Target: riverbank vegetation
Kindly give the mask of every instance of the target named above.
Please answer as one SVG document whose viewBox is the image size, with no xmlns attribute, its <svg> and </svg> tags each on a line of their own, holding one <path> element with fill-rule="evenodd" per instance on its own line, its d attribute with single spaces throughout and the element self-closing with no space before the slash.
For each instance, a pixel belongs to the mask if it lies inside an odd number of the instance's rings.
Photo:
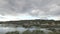
<svg viewBox="0 0 60 34">
<path fill-rule="evenodd" d="M 40 30 L 36 30 L 30 31 L 31 30 L 27 30 L 21 33 L 18 31 L 10 32 L 5 33 L 7 34 L 46 34 L 45 32 Z M 51 31 L 53 32 L 48 32 L 47 34 L 60 34 L 60 33 L 59 29 L 58 31 L 56 30 Z"/>
<path fill-rule="evenodd" d="M 14 31 L 12 32 L 8 32 L 5 34 L 19 34 L 19 31 Z"/>
<path fill-rule="evenodd" d="M 5 34 L 46 34 L 42 31 L 38 30 L 35 30 L 31 31 L 27 30 L 21 33 L 17 31 L 12 32 L 8 32 Z"/>
</svg>

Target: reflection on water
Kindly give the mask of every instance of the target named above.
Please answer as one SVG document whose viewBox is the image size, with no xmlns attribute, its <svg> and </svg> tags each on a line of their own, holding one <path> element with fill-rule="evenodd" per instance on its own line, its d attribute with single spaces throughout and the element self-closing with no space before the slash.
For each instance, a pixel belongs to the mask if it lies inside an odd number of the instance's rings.
<svg viewBox="0 0 60 34">
<path fill-rule="evenodd" d="M 39 28 L 35 28 L 37 27 L 30 28 L 18 27 L 10 27 L 15 25 L 13 25 L 9 26 L 11 25 L 7 26 L 6 24 L 0 24 L 0 34 L 5 34 L 7 32 L 14 31 L 18 30 L 19 32 L 23 32 L 27 30 L 31 30 L 29 31 L 36 30 L 41 30 L 47 33 L 48 32 L 50 31 L 45 29 Z"/>
</svg>

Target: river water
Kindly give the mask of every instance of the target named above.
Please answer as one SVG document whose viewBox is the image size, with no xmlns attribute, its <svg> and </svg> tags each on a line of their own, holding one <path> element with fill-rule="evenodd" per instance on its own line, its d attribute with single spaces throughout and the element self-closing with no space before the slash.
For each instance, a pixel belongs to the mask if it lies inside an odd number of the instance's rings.
<svg viewBox="0 0 60 34">
<path fill-rule="evenodd" d="M 17 30 L 18 31 L 22 33 L 23 32 L 27 30 L 31 30 L 29 31 L 36 30 L 41 30 L 45 32 L 45 33 L 50 32 L 50 31 L 44 28 L 33 27 L 31 28 L 26 28 L 19 26 L 21 27 L 12 27 L 12 25 L 7 26 L 6 24 L 0 24 L 0 34 L 5 34 L 6 32 L 15 31 Z M 14 26 L 14 25 L 13 24 L 13 26 Z"/>
</svg>

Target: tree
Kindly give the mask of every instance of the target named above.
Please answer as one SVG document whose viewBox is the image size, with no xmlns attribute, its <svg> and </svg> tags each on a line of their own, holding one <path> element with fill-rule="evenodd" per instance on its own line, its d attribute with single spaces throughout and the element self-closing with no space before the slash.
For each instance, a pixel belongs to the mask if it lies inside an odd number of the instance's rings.
<svg viewBox="0 0 60 34">
<path fill-rule="evenodd" d="M 22 33 L 23 34 L 31 34 L 31 31 L 27 30 Z"/>
<path fill-rule="evenodd" d="M 34 34 L 46 34 L 42 31 L 38 30 L 35 30 L 31 33 Z"/>
<path fill-rule="evenodd" d="M 19 34 L 19 32 L 17 31 L 13 31 L 15 32 L 8 32 L 5 34 Z"/>
</svg>

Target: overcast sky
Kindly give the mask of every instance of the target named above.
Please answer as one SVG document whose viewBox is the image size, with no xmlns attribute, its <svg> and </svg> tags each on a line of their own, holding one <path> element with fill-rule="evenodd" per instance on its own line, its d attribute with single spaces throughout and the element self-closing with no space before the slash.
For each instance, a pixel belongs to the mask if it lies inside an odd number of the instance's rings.
<svg viewBox="0 0 60 34">
<path fill-rule="evenodd" d="M 0 0 L 0 21 L 13 20 L 21 20 L 24 19 L 22 20 L 27 19 L 49 19 L 60 20 L 60 0 Z"/>
</svg>

